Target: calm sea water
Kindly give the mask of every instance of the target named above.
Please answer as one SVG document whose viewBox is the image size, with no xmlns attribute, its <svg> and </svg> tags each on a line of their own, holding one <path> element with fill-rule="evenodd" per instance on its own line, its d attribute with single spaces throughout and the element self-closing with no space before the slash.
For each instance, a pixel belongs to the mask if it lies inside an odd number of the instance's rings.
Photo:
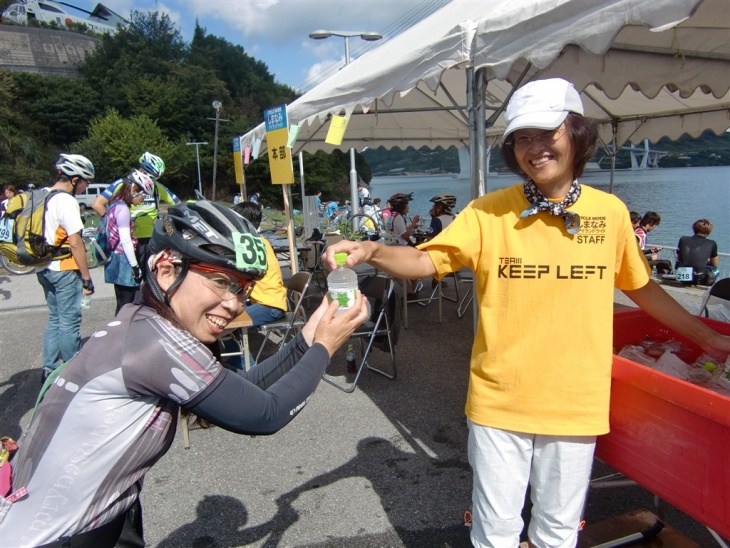
<svg viewBox="0 0 730 548">
<path fill-rule="evenodd" d="M 632 210 L 642 213 L 652 210 L 660 214 L 662 221 L 659 227 L 650 234 L 649 243 L 658 245 L 675 246 L 682 235 L 692 235 L 692 225 L 697 219 L 707 218 L 714 224 L 714 230 L 710 237 L 717 241 L 719 252 L 730 253 L 730 165 L 721 167 L 671 168 L 616 172 L 614 182 L 614 193 Z M 410 209 L 410 215 L 418 214 L 427 220 L 431 197 L 440 192 L 449 192 L 457 196 L 457 209 L 463 208 L 470 200 L 470 185 L 468 179 L 454 179 L 450 176 L 403 176 L 374 178 L 371 183 L 371 197 L 380 197 L 383 201 L 396 192 L 415 193 Z M 610 172 L 589 172 L 580 179 L 581 183 L 609 192 Z M 490 175 L 487 182 L 488 192 L 520 182 L 520 178 L 512 175 Z"/>
</svg>

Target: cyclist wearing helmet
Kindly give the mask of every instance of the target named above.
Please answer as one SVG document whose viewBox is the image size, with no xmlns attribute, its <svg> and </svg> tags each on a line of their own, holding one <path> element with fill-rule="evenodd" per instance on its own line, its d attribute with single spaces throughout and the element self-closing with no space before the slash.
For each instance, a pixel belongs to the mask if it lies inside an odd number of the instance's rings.
<svg viewBox="0 0 730 548">
<path fill-rule="evenodd" d="M 63 361 L 71 359 L 80 348 L 81 302 L 82 294 L 93 294 L 94 288 L 87 265 L 86 252 L 81 235 L 84 225 L 80 215 L 79 203 L 74 197 L 78 192 L 83 192 L 94 177 L 94 166 L 86 157 L 74 154 L 60 154 L 55 166 L 57 171 L 56 183 L 49 190 L 54 194 L 48 197 L 44 214 L 44 236 L 47 243 L 54 245 L 69 244 L 71 257 L 52 261 L 45 267 L 36 271 L 37 278 L 44 291 L 49 313 L 43 341 L 42 372 L 43 379 Z"/>
<path fill-rule="evenodd" d="M 385 230 L 390 236 L 389 243 L 392 245 L 413 245 L 410 239 L 411 234 L 418 224 L 420 216 L 416 215 L 409 221 L 406 216 L 409 210 L 409 202 L 412 201 L 412 194 L 397 193 L 389 198 L 390 208 L 390 214 L 386 222 Z"/>
<path fill-rule="evenodd" d="M 0 498 L 0 537 L 6 546 L 114 546 L 122 533 L 143 547 L 139 498 L 144 474 L 166 453 L 173 441 L 180 409 L 237 434 L 274 434 L 299 414 L 316 388 L 334 352 L 368 316 L 360 293 L 353 308 L 334 318 L 337 305 L 324 300 L 298 335 L 275 355 L 240 375 L 222 367 L 212 351 L 227 325 L 243 311 L 246 298 L 267 269 L 265 249 L 254 227 L 239 215 L 216 203 L 202 201 L 171 208 L 156 224 L 151 243 L 150 271 L 142 287 L 143 304 L 125 305 L 116 318 L 97 331 L 51 384 L 14 458 L 13 494 L 28 491 L 12 503 Z"/>
<path fill-rule="evenodd" d="M 138 171 L 145 173 L 155 181 L 154 190 L 151 194 L 146 194 L 142 203 L 131 207 L 130 209 L 134 225 L 133 235 L 138 241 L 136 252 L 144 277 L 146 270 L 147 246 L 152 235 L 154 223 L 158 215 L 160 201 L 173 205 L 181 203 L 179 198 L 157 180 L 164 174 L 165 166 L 161 158 L 146 151 L 140 158 Z M 123 179 L 118 179 L 107 187 L 95 200 L 91 207 L 101 216 L 105 214 L 107 206 L 120 191 Z"/>
<path fill-rule="evenodd" d="M 420 216 L 416 215 L 411 220 L 406 217 L 409 210 L 409 202 L 412 201 L 412 194 L 396 193 L 389 198 L 388 202 L 390 205 L 390 215 L 384 218 L 387 245 L 406 246 L 412 246 L 414 245 L 410 238 L 420 219 Z M 410 294 L 416 293 L 421 289 L 422 285 L 421 280 L 402 280 L 405 290 Z"/>
<path fill-rule="evenodd" d="M 456 197 L 450 194 L 440 193 L 429 200 L 434 204 L 429 213 L 432 217 L 428 235 L 431 238 L 437 235 L 452 222 L 455 216 L 452 211 L 456 203 Z"/>
<path fill-rule="evenodd" d="M 109 247 L 112 251 L 109 263 L 105 267 L 105 282 L 114 284 L 116 300 L 116 315 L 124 304 L 131 303 L 142 277 L 135 251 L 137 244 L 137 239 L 132 236 L 134 224 L 131 217 L 130 207 L 141 204 L 145 196 L 153 192 L 154 182 L 151 177 L 139 170 L 132 170 L 122 181 L 121 189 L 113 198 L 107 209 L 107 235 Z"/>
</svg>

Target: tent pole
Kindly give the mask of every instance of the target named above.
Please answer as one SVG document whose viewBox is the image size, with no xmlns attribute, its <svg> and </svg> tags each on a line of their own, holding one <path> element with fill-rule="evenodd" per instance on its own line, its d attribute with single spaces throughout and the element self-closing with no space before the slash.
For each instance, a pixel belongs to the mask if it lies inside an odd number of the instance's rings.
<svg viewBox="0 0 730 548">
<path fill-rule="evenodd" d="M 470 177 L 471 200 L 479 196 L 478 191 L 478 175 L 479 167 L 477 147 L 476 126 L 476 118 L 474 90 L 474 71 L 473 66 L 466 69 L 466 92 L 469 136 Z"/>
<path fill-rule="evenodd" d="M 305 187 L 305 178 L 303 160 L 303 153 L 301 150 L 298 154 L 299 166 L 300 178 L 301 194 L 302 206 L 302 210 L 304 209 Z"/>
<path fill-rule="evenodd" d="M 486 193 L 488 172 L 487 174 L 486 129 L 486 86 L 485 73 L 486 69 L 482 68 L 477 70 L 475 77 L 476 118 L 476 132 L 478 152 L 479 171 L 478 172 L 478 196 L 482 196 Z"/>
<path fill-rule="evenodd" d="M 615 118 L 612 121 L 612 140 L 611 163 L 610 182 L 609 189 L 609 193 L 613 194 L 614 181 L 615 173 L 615 169 L 616 157 L 618 152 L 617 147 L 617 138 L 618 122 Z"/>
</svg>

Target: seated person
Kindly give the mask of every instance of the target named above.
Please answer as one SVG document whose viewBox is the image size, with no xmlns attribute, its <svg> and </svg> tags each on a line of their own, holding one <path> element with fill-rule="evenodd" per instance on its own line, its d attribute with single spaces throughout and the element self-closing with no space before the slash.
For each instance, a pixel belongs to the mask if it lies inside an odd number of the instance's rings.
<svg viewBox="0 0 730 548">
<path fill-rule="evenodd" d="M 280 319 L 285 315 L 287 308 L 287 291 L 284 285 L 281 270 L 274 251 L 267 239 L 262 238 L 266 250 L 268 270 L 262 279 L 257 282 L 250 296 L 251 304 L 247 304 L 246 311 L 253 322 L 252 326 L 256 327 L 266 323 Z M 234 211 L 252 223 L 258 231 L 262 218 L 262 212 L 259 204 L 249 201 L 244 201 L 232 207 Z"/>
<path fill-rule="evenodd" d="M 429 240 L 437 235 L 451 223 L 456 216 L 451 212 L 456 203 L 456 198 L 453 194 L 440 193 L 429 200 L 434 204 L 429 213 L 431 216 L 431 222 L 428 234 Z"/>
<path fill-rule="evenodd" d="M 694 235 L 681 237 L 678 244 L 676 267 L 693 267 L 693 282 L 704 285 L 712 285 L 717 280 L 719 259 L 716 241 L 707 238 L 713 229 L 712 223 L 706 219 L 698 219 L 692 226 Z M 683 282 L 688 286 L 691 282 Z"/>
<path fill-rule="evenodd" d="M 672 267 L 669 261 L 658 259 L 658 253 L 659 249 L 655 247 L 647 248 L 647 237 L 649 233 L 657 228 L 661 221 L 660 214 L 650 211 L 645 213 L 640 222 L 638 228 L 635 229 L 635 233 L 639 241 L 640 246 L 646 256 L 648 262 L 651 267 L 656 268 L 657 274 L 672 273 Z"/>
</svg>

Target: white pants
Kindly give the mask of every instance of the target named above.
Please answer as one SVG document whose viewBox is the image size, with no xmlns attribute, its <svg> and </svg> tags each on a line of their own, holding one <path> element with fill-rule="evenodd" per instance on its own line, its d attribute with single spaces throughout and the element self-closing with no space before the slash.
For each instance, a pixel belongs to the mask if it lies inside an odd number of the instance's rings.
<svg viewBox="0 0 730 548">
<path fill-rule="evenodd" d="M 577 543 L 577 534 L 590 477 L 595 445 L 595 436 L 551 436 L 527 434 L 490 428 L 468 421 L 469 429 L 468 456 L 473 471 L 472 516 L 471 542 L 477 548 L 517 548 L 523 525 L 521 514 L 528 482 L 531 487 L 532 512 L 528 530 L 528 538 L 537 548 L 573 548 Z"/>
</svg>

